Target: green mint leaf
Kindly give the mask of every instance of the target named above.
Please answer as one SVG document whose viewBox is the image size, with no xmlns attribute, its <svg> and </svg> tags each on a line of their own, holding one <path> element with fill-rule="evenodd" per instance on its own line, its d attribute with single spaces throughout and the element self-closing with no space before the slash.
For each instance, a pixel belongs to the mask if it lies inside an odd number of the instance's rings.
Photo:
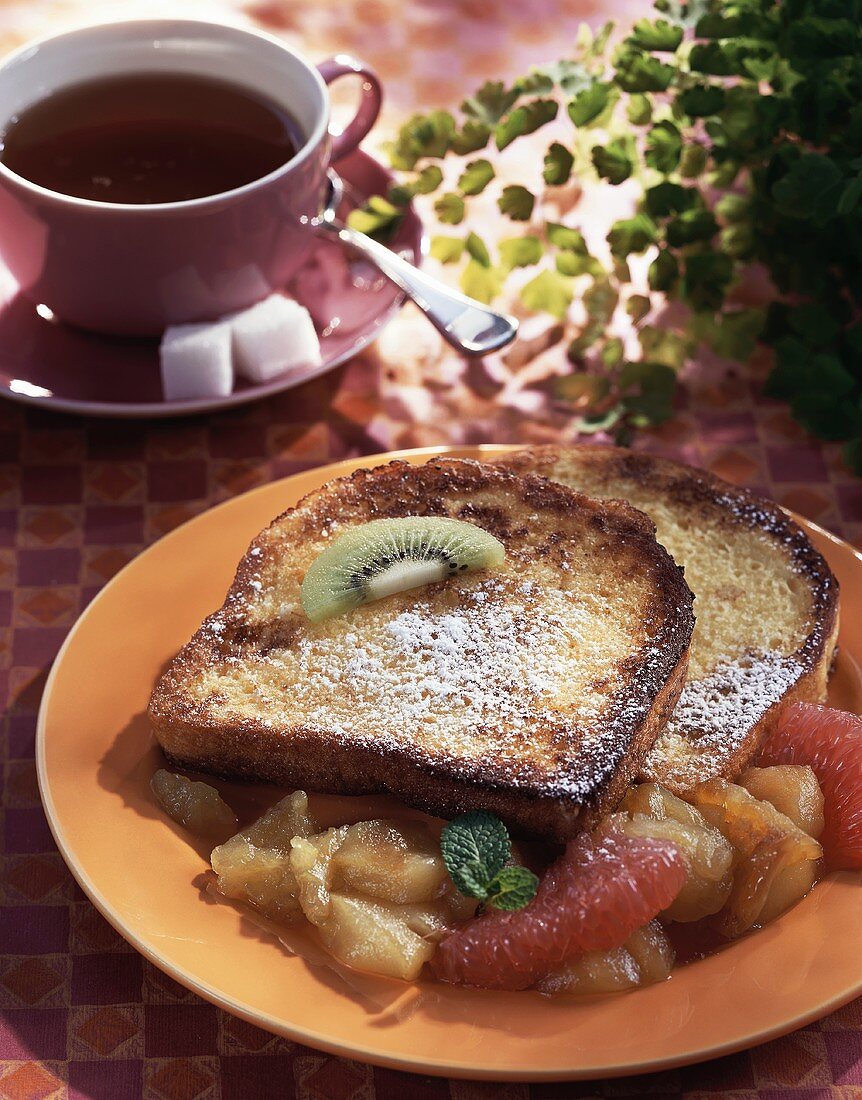
<svg viewBox="0 0 862 1100">
<path fill-rule="evenodd" d="M 491 260 L 489 252 L 486 245 L 478 235 L 470 231 L 465 241 L 465 248 L 469 255 L 478 263 L 487 268 L 491 266 Z"/>
<path fill-rule="evenodd" d="M 651 302 L 648 296 L 637 294 L 631 294 L 626 303 L 626 312 L 636 325 L 647 316 L 651 309 Z"/>
<path fill-rule="evenodd" d="M 503 283 L 500 273 L 492 266 L 486 266 L 474 258 L 471 258 L 461 273 L 460 286 L 463 292 L 469 296 L 489 305 L 501 292 Z"/>
<path fill-rule="evenodd" d="M 650 265 L 648 271 L 648 283 L 651 290 L 667 293 L 672 291 L 676 285 L 679 277 L 679 265 L 673 254 L 665 250 L 660 250 L 656 258 Z"/>
<path fill-rule="evenodd" d="M 661 62 L 657 59 L 636 49 L 629 48 L 622 51 L 616 60 L 616 72 L 614 82 L 624 91 L 633 93 L 666 92 L 677 70 L 672 66 Z"/>
<path fill-rule="evenodd" d="M 665 180 L 653 187 L 646 190 L 644 197 L 644 205 L 647 212 L 654 217 L 662 217 L 688 210 L 699 203 L 700 197 L 697 191 L 693 188 L 688 188 Z"/>
<path fill-rule="evenodd" d="M 498 242 L 502 270 L 507 273 L 515 268 L 531 266 L 539 262 L 543 254 L 542 241 L 536 236 L 524 236 L 523 237 L 504 239 Z"/>
<path fill-rule="evenodd" d="M 751 213 L 751 199 L 747 196 L 730 192 L 720 197 L 715 205 L 715 211 L 719 218 L 729 224 L 735 224 L 747 220 Z"/>
<path fill-rule="evenodd" d="M 495 130 L 495 140 L 498 150 L 504 150 L 516 137 L 534 132 L 542 126 L 555 119 L 558 111 L 558 103 L 553 99 L 537 99 L 518 107 L 499 123 Z"/>
<path fill-rule="evenodd" d="M 576 94 L 569 103 L 567 108 L 570 119 L 577 128 L 597 123 L 613 104 L 618 93 L 611 85 L 600 82 L 596 82 Z"/>
<path fill-rule="evenodd" d="M 660 328 L 652 326 L 643 326 L 639 332 L 640 344 L 646 358 L 651 361 L 661 363 L 674 369 L 679 370 L 694 350 L 692 340 L 681 334 L 666 328 Z"/>
<path fill-rule="evenodd" d="M 498 202 L 499 211 L 514 221 L 528 221 L 532 215 L 535 199 L 532 193 L 526 188 L 520 185 L 509 185 L 504 188 Z"/>
<path fill-rule="evenodd" d="M 441 235 L 433 236 L 430 243 L 430 255 L 435 259 L 444 264 L 454 263 L 461 259 L 464 251 L 464 241 L 459 238 Z"/>
<path fill-rule="evenodd" d="M 633 165 L 631 142 L 623 137 L 611 140 L 606 146 L 595 145 L 591 152 L 592 161 L 599 176 L 613 185 L 617 185 L 628 179 L 633 170 Z"/>
<path fill-rule="evenodd" d="M 491 134 L 491 129 L 486 123 L 473 119 L 467 119 L 461 129 L 451 138 L 451 149 L 456 155 L 464 156 L 484 148 L 487 144 Z"/>
<path fill-rule="evenodd" d="M 635 25 L 628 41 L 641 49 L 648 51 L 669 52 L 675 52 L 683 40 L 683 28 L 679 26 L 660 19 L 654 22 L 647 19 L 641 19 Z"/>
<path fill-rule="evenodd" d="M 419 159 L 426 157 L 443 157 L 448 150 L 455 131 L 454 117 L 448 111 L 435 111 L 426 115 L 416 114 L 406 121 L 399 130 L 395 140 L 388 147 L 390 159 L 393 167 L 400 170 L 412 170 Z"/>
<path fill-rule="evenodd" d="M 715 41 L 700 43 L 693 46 L 689 56 L 689 64 L 692 71 L 711 75 L 724 76 L 736 75 L 737 69 L 735 50 L 733 46 Z"/>
<path fill-rule="evenodd" d="M 645 159 L 647 165 L 665 174 L 672 172 L 678 165 L 680 158 L 682 146 L 682 140 L 680 130 L 672 121 L 662 121 L 651 128 L 647 136 Z"/>
<path fill-rule="evenodd" d="M 468 896 L 486 898 L 488 886 L 505 865 L 511 854 L 511 843 L 506 829 L 502 822 L 492 814 L 480 811 L 474 811 L 455 818 L 444 827 L 440 843 L 442 856 L 448 871 L 457 888 Z"/>
<path fill-rule="evenodd" d="M 566 183 L 570 177 L 575 158 L 568 149 L 558 142 L 553 142 L 549 148 L 544 159 L 543 179 L 549 186 L 558 186 Z"/>
<path fill-rule="evenodd" d="M 515 88 L 508 90 L 502 82 L 487 81 L 475 94 L 464 101 L 461 108 L 463 113 L 493 128 L 510 109 L 519 97 L 519 91 Z"/>
<path fill-rule="evenodd" d="M 434 204 L 434 209 L 438 218 L 442 223 L 455 225 L 462 223 L 465 212 L 465 205 L 462 197 L 452 192 L 448 192 L 441 196 Z"/>
<path fill-rule="evenodd" d="M 562 320 L 566 314 L 573 298 L 573 292 L 570 284 L 565 278 L 555 271 L 546 270 L 541 272 L 520 290 L 520 300 L 530 310 L 537 312 L 546 312 Z"/>
<path fill-rule="evenodd" d="M 682 92 L 679 98 L 680 105 L 685 113 L 692 117 L 704 117 L 717 114 L 721 111 L 725 103 L 725 93 L 722 88 L 714 85 L 698 85 Z"/>
<path fill-rule="evenodd" d="M 708 151 L 705 146 L 695 143 L 684 146 L 679 161 L 679 174 L 685 178 L 696 178 L 702 174 L 708 161 Z"/>
<path fill-rule="evenodd" d="M 494 177 L 495 173 L 491 163 L 486 159 L 479 159 L 468 164 L 457 181 L 457 185 L 462 194 L 471 196 L 480 194 Z"/>
<path fill-rule="evenodd" d="M 535 897 L 539 882 L 538 877 L 525 867 L 512 865 L 502 868 L 488 885 L 486 901 L 489 906 L 506 911 L 514 911 L 524 908 Z"/>
<path fill-rule="evenodd" d="M 613 257 L 623 259 L 633 253 L 640 253 L 644 251 L 657 239 L 658 229 L 654 221 L 645 214 L 638 214 L 631 218 L 619 220 L 613 224 L 607 238 Z"/>
<path fill-rule="evenodd" d="M 652 105 L 648 96 L 644 94 L 638 93 L 630 96 L 626 109 L 627 118 L 630 123 L 637 126 L 647 125 L 652 120 Z"/>
<path fill-rule="evenodd" d="M 564 225 L 555 223 L 546 223 L 546 235 L 549 242 L 556 247 L 572 251 L 584 255 L 589 254 L 584 237 L 580 231 Z"/>
</svg>

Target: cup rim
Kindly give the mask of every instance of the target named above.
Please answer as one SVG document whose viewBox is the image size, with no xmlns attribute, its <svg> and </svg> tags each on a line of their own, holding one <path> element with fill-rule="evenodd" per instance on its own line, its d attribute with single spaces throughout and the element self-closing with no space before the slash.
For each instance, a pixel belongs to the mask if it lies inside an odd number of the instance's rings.
<svg viewBox="0 0 862 1100">
<path fill-rule="evenodd" d="M 160 28 L 176 30 L 185 27 L 202 27 L 243 37 L 265 41 L 289 55 L 305 69 L 320 93 L 323 107 L 320 117 L 305 142 L 293 157 L 272 171 L 238 187 L 197 198 L 158 203 L 116 203 L 70 195 L 44 187 L 13 171 L 0 158 L 0 177 L 44 200 L 107 214 L 111 212 L 127 215 L 134 212 L 143 217 L 176 212 L 187 212 L 221 204 L 250 193 L 290 172 L 310 157 L 327 135 L 330 121 L 330 106 L 326 85 L 318 69 L 298 51 L 276 36 L 255 28 L 249 28 L 229 23 L 191 17 L 173 19 L 151 18 L 108 20 L 80 25 L 59 33 L 51 33 L 27 41 L 0 59 L 0 72 L 30 52 L 47 44 L 108 28 L 124 26 Z"/>
</svg>

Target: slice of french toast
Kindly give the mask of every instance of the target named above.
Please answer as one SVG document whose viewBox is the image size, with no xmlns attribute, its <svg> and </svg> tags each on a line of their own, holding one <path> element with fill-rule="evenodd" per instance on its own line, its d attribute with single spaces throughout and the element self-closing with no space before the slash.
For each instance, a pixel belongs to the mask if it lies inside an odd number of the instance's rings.
<svg viewBox="0 0 862 1100">
<path fill-rule="evenodd" d="M 536 473 L 595 497 L 626 500 L 653 518 L 659 540 L 682 567 L 695 596 L 696 623 L 691 649 L 687 683 L 675 711 L 647 757 L 641 773 L 679 793 L 710 777 L 734 777 L 751 761 L 763 736 L 771 729 L 783 700 L 824 701 L 838 633 L 838 584 L 829 567 L 801 529 L 778 506 L 709 473 L 652 456 L 614 447 L 583 445 L 564 448 L 539 447 L 505 457 L 499 465 L 519 473 Z"/>
<path fill-rule="evenodd" d="M 221 609 L 209 617 L 169 666 L 153 691 L 149 711 L 157 739 L 173 762 L 217 774 L 245 777 L 334 793 L 387 792 L 440 817 L 482 807 L 519 829 L 564 841 L 616 803 L 640 766 L 682 691 L 693 624 L 692 597 L 680 570 L 655 538 L 652 521 L 625 503 L 595 501 L 562 486 L 471 461 L 435 460 L 421 467 L 398 462 L 355 473 L 311 493 L 253 540 Z M 503 565 L 392 595 L 314 624 L 302 611 L 299 587 L 312 561 L 345 529 L 378 518 L 414 516 L 449 516 L 484 528 L 504 544 Z"/>
</svg>

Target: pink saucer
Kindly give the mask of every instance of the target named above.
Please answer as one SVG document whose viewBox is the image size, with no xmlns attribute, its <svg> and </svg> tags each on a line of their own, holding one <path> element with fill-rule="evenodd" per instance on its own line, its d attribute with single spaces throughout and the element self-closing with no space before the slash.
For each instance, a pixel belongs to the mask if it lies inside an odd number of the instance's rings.
<svg viewBox="0 0 862 1100">
<path fill-rule="evenodd" d="M 288 291 L 310 311 L 321 339 L 322 365 L 290 374 L 257 386 L 238 379 L 230 396 L 167 403 L 162 399 L 157 341 L 101 337 L 61 324 L 23 298 L 8 273 L 0 266 L 0 394 L 14 401 L 79 415 L 126 418 L 164 418 L 208 412 L 249 402 L 287 390 L 339 366 L 373 341 L 403 302 L 403 294 L 371 266 L 333 241 L 320 238 Z M 345 183 L 345 204 L 341 216 L 371 193 L 385 193 L 392 179 L 388 171 L 366 154 L 358 151 L 340 161 L 337 167 Z M 411 206 L 389 246 L 415 264 L 422 263 L 423 225 Z"/>
</svg>

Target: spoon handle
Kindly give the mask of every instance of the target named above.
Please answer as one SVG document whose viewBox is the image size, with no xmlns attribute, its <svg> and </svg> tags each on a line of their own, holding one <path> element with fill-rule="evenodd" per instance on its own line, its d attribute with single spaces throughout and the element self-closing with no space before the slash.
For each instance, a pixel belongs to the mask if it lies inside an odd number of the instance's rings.
<svg viewBox="0 0 862 1100">
<path fill-rule="evenodd" d="M 514 339 L 518 328 L 517 321 L 457 292 L 438 280 L 426 274 L 370 237 L 334 219 L 319 221 L 319 227 L 339 239 L 342 243 L 360 253 L 410 298 L 428 318 L 448 343 L 466 356 L 482 356 L 506 346 Z"/>
</svg>

